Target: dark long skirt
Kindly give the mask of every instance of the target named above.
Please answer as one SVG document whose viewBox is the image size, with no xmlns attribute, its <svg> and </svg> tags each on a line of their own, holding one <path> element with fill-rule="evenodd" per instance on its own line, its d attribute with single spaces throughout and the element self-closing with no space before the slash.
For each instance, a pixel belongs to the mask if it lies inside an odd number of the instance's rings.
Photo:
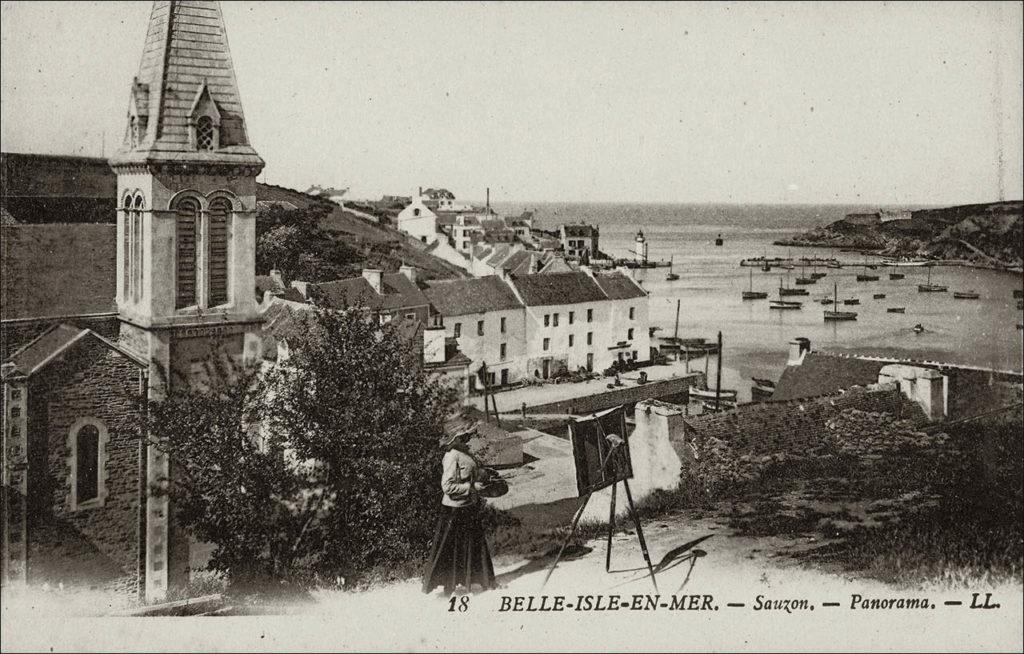
<svg viewBox="0 0 1024 654">
<path fill-rule="evenodd" d="M 458 508 L 443 506 L 431 548 L 430 554 L 423 576 L 423 593 L 431 593 L 438 585 L 443 586 L 445 594 L 449 594 L 461 584 L 469 591 L 474 583 L 485 589 L 496 588 L 493 566 L 481 521 L 479 505 Z"/>
</svg>

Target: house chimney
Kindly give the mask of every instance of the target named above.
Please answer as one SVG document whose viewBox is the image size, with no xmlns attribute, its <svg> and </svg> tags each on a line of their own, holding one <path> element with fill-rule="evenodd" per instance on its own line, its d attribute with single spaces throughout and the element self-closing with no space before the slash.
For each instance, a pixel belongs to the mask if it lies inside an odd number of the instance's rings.
<svg viewBox="0 0 1024 654">
<path fill-rule="evenodd" d="M 443 363 L 446 358 L 446 331 L 444 327 L 430 327 L 423 330 L 423 362 L 427 364 Z"/>
<path fill-rule="evenodd" d="M 423 193 L 423 191 L 422 186 L 419 186 L 418 189 L 418 197 L 422 197 Z"/>
<path fill-rule="evenodd" d="M 367 280 L 370 285 L 377 294 L 383 294 L 382 285 L 382 280 L 383 272 L 378 269 L 364 269 L 362 272 L 362 277 Z"/>
<path fill-rule="evenodd" d="M 278 269 L 272 269 L 269 271 L 269 275 L 274 284 L 277 289 L 282 289 L 286 288 L 283 277 L 282 271 Z"/>
<path fill-rule="evenodd" d="M 400 272 L 410 280 L 411 282 L 416 283 L 417 281 L 417 270 L 415 267 L 403 264 L 400 268 Z"/>
<path fill-rule="evenodd" d="M 511 273 L 511 269 L 507 267 L 503 266 L 498 269 L 498 275 L 501 280 L 508 280 Z"/>
<path fill-rule="evenodd" d="M 490 190 L 488 186 L 486 189 L 486 208 L 488 213 L 490 213 Z"/>
<path fill-rule="evenodd" d="M 801 364 L 806 353 L 810 351 L 810 340 L 803 337 L 798 337 L 790 341 L 789 356 L 787 362 L 787 366 L 792 366 Z"/>
</svg>

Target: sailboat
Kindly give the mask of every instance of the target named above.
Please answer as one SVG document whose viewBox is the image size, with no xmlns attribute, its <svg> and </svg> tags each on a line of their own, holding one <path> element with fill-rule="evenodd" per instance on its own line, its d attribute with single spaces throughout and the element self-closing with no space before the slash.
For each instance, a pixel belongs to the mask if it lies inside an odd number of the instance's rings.
<svg viewBox="0 0 1024 654">
<path fill-rule="evenodd" d="M 811 279 L 817 280 L 827 276 L 827 272 L 819 272 L 816 270 L 817 266 L 812 267 Z"/>
<path fill-rule="evenodd" d="M 752 290 L 752 270 L 751 268 L 750 273 L 749 291 L 742 291 L 742 299 L 745 300 L 766 299 L 769 293 L 758 291 L 756 292 Z"/>
<path fill-rule="evenodd" d="M 866 273 L 858 274 L 856 276 L 856 281 L 879 281 L 879 275 L 871 275 Z M 869 266 L 866 259 L 864 265 L 865 270 L 870 269 L 874 269 L 874 266 Z"/>
<path fill-rule="evenodd" d="M 679 275 L 673 272 L 674 255 L 671 255 L 670 258 L 669 272 L 666 276 L 666 281 L 675 281 L 679 279 Z"/>
<path fill-rule="evenodd" d="M 890 280 L 899 280 L 905 278 L 905 274 L 901 273 L 895 272 L 895 268 L 894 264 L 886 264 L 890 267 L 890 271 L 888 275 Z"/>
<path fill-rule="evenodd" d="M 834 282 L 833 305 L 833 310 L 824 310 L 824 321 L 843 321 L 856 320 L 857 316 L 856 312 L 838 310 L 838 301 L 837 284 Z"/>
<path fill-rule="evenodd" d="M 800 295 L 804 296 L 809 295 L 808 289 L 798 288 L 791 288 L 783 285 L 782 279 L 780 276 L 779 297 L 790 296 L 795 296 Z"/>
<path fill-rule="evenodd" d="M 817 279 L 813 277 L 808 277 L 803 275 L 804 269 L 802 266 L 801 271 L 802 272 L 801 276 L 796 278 L 795 283 L 798 285 L 810 285 L 816 283 Z"/>
<path fill-rule="evenodd" d="M 930 264 L 927 266 L 928 270 L 928 279 L 926 284 L 919 284 L 918 287 L 919 292 L 925 293 L 926 292 L 946 292 L 949 287 L 942 285 L 932 284 L 930 280 L 931 276 L 931 272 L 933 265 Z"/>
<path fill-rule="evenodd" d="M 975 300 L 980 298 L 980 294 L 972 289 L 967 291 L 957 291 L 952 294 L 955 299 L 968 299 Z"/>
</svg>

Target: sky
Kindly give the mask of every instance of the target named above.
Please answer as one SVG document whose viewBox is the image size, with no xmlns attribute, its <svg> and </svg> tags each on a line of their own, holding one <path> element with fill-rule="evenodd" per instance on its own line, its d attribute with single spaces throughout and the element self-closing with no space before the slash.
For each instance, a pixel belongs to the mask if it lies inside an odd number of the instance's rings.
<svg viewBox="0 0 1024 654">
<path fill-rule="evenodd" d="M 223 10 L 251 142 L 268 164 L 259 180 L 303 190 L 312 184 L 351 188 L 351 198 L 413 193 L 418 186 L 445 186 L 463 199 L 482 200 L 487 186 L 496 202 L 554 201 L 951 204 L 1021 198 L 1024 183 L 1022 8 L 1021 3 L 528 3 L 223 3 Z M 149 2 L 3 2 L 0 6 L 0 149 L 7 151 L 109 156 L 124 134 L 130 80 L 137 71 L 150 10 Z"/>
</svg>

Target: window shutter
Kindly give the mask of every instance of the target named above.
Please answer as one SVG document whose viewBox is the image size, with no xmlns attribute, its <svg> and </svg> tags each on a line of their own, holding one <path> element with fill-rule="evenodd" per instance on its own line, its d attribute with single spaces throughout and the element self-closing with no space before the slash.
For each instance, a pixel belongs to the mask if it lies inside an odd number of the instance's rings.
<svg viewBox="0 0 1024 654">
<path fill-rule="evenodd" d="M 227 303 L 228 299 L 228 217 L 230 208 L 224 200 L 216 200 L 210 205 L 209 246 L 209 306 L 215 306 Z"/>
<path fill-rule="evenodd" d="M 197 304 L 196 230 L 199 212 L 198 204 L 193 199 L 185 199 L 179 204 L 177 212 L 176 239 L 177 252 L 176 275 L 176 308 L 181 308 Z"/>
</svg>

